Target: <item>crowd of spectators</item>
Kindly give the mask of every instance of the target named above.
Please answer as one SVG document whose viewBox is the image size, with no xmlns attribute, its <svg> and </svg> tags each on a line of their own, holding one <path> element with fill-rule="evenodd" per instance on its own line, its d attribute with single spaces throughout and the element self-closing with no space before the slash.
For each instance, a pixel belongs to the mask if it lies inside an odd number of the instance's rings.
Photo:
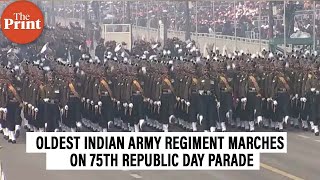
<svg viewBox="0 0 320 180">
<path fill-rule="evenodd" d="M 158 28 L 159 20 L 166 16 L 168 20 L 168 25 L 171 30 L 186 31 L 188 26 L 186 15 L 188 7 L 190 9 L 189 14 L 191 24 L 190 29 L 191 32 L 206 33 L 213 33 L 225 35 L 252 38 L 258 38 L 261 31 L 261 39 L 269 39 L 275 37 L 284 37 L 284 27 L 287 27 L 288 36 L 298 32 L 302 32 L 311 36 L 313 33 L 313 14 L 307 11 L 313 9 L 313 3 L 308 1 L 302 2 L 300 1 L 296 2 L 290 1 L 286 6 L 286 19 L 288 25 L 284 26 L 283 22 L 284 6 L 283 2 L 273 2 L 273 34 L 270 33 L 269 15 L 270 13 L 269 6 L 269 2 L 263 2 L 259 5 L 258 1 L 224 2 L 223 1 L 214 3 L 207 1 L 199 1 L 195 3 L 159 1 L 127 2 L 123 1 L 115 2 L 95 1 L 88 4 L 87 8 L 90 19 L 103 21 L 105 23 L 130 23 L 136 25 L 145 27 Z M 57 9 L 56 13 L 60 15 L 62 14 L 69 17 L 84 18 L 86 8 L 84 3 L 78 2 L 76 4 L 60 6 Z M 317 3 L 316 8 L 318 11 L 316 19 L 316 29 L 317 35 L 320 39 L 320 3 Z"/>
</svg>

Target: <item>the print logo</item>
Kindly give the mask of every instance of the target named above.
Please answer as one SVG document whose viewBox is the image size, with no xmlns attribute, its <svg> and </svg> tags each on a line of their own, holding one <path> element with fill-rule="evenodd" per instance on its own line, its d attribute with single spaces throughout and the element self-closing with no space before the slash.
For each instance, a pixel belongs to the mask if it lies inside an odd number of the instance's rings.
<svg viewBox="0 0 320 180">
<path fill-rule="evenodd" d="M 4 35 L 11 41 L 18 44 L 26 44 L 32 42 L 38 38 L 41 34 L 43 30 L 44 26 L 44 18 L 42 13 L 40 9 L 34 3 L 27 1 L 16 1 L 11 4 L 4 9 L 1 19 L 1 28 Z"/>
</svg>

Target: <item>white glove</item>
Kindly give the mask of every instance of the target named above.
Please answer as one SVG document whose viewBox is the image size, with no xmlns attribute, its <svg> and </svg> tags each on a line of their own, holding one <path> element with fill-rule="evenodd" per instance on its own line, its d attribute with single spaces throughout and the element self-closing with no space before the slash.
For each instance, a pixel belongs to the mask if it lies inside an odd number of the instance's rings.
<svg viewBox="0 0 320 180">
<path fill-rule="evenodd" d="M 173 120 L 175 117 L 176 116 L 172 115 L 169 117 L 169 123 L 172 124 Z"/>
<path fill-rule="evenodd" d="M 220 102 L 217 102 L 217 108 L 220 108 Z"/>
<path fill-rule="evenodd" d="M 199 115 L 199 120 L 200 124 L 202 124 L 203 116 L 201 115 Z"/>
<path fill-rule="evenodd" d="M 260 124 L 262 121 L 262 116 L 258 116 L 257 119 L 258 124 Z"/>
<path fill-rule="evenodd" d="M 226 116 L 229 120 L 230 115 L 229 111 L 228 113 L 227 111 Z"/>
<path fill-rule="evenodd" d="M 255 115 L 257 111 L 257 110 L 255 108 L 254 113 Z"/>
<path fill-rule="evenodd" d="M 284 121 L 285 124 L 287 124 L 289 117 L 290 116 L 285 116 Z"/>
</svg>

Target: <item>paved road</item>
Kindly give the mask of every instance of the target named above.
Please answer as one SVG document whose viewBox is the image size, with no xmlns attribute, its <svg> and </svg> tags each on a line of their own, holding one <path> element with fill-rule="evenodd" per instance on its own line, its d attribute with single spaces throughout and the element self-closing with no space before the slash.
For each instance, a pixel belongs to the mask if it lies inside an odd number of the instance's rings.
<svg viewBox="0 0 320 180">
<path fill-rule="evenodd" d="M 68 180 L 72 179 L 83 180 L 104 180 L 108 179 L 115 180 L 133 180 L 137 179 L 152 180 L 181 180 L 193 180 L 197 179 L 206 180 L 288 180 L 320 180 L 320 138 L 308 132 L 303 132 L 297 131 L 288 133 L 288 154 L 261 155 L 261 171 L 141 171 L 137 172 L 129 171 L 48 171 L 45 170 L 46 165 L 45 156 L 44 154 L 25 154 L 25 135 L 23 134 L 16 145 L 9 144 L 0 137 L 0 144 L 4 147 L 0 151 L 0 155 L 7 178 L 7 180 L 29 179 L 36 180 Z"/>
</svg>

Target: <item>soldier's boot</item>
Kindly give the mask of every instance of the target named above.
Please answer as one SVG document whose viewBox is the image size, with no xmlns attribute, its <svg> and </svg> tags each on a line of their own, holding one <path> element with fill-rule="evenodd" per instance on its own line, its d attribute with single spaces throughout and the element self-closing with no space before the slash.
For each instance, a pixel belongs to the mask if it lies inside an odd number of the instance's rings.
<svg viewBox="0 0 320 180">
<path fill-rule="evenodd" d="M 149 125 L 151 128 L 155 128 L 156 126 L 155 121 L 153 119 L 149 119 Z"/>
<path fill-rule="evenodd" d="M 197 122 L 192 122 L 192 130 L 193 132 L 197 132 Z"/>
<path fill-rule="evenodd" d="M 299 127 L 299 119 L 297 118 L 293 118 L 292 120 L 294 128 L 298 129 Z"/>
<path fill-rule="evenodd" d="M 123 131 L 129 131 L 129 128 L 127 123 L 122 123 L 122 127 L 121 127 Z"/>
<path fill-rule="evenodd" d="M 308 131 L 308 122 L 304 120 L 302 120 L 302 127 L 304 131 Z"/>
<path fill-rule="evenodd" d="M 187 125 L 186 121 L 185 121 L 181 119 L 179 119 L 180 127 L 186 130 L 187 128 L 187 126 L 186 123 Z"/>
<path fill-rule="evenodd" d="M 109 121 L 107 124 L 107 129 L 106 127 L 107 131 L 112 129 L 114 125 L 114 122 L 113 121 Z"/>
<path fill-rule="evenodd" d="M 163 132 L 169 132 L 169 125 L 167 124 L 163 124 Z"/>
<path fill-rule="evenodd" d="M 163 125 L 163 124 L 158 121 L 156 121 L 156 128 L 158 131 L 162 131 L 164 126 Z"/>
<path fill-rule="evenodd" d="M 276 128 L 276 123 L 272 120 L 270 120 L 270 129 L 275 130 Z"/>
<path fill-rule="evenodd" d="M 29 132 L 33 132 L 33 128 L 29 123 L 29 126 L 27 130 Z"/>
<path fill-rule="evenodd" d="M 244 131 L 242 130 L 245 130 L 245 122 L 244 121 L 240 121 L 241 124 L 240 129 L 240 130 Z"/>
<path fill-rule="evenodd" d="M 153 127 L 153 123 L 152 119 L 148 118 L 147 121 L 147 126 L 149 127 Z"/>
<path fill-rule="evenodd" d="M 144 119 L 140 119 L 139 121 L 139 125 L 138 123 L 140 131 L 143 131 L 143 128 L 145 124 L 145 120 Z"/>
<path fill-rule="evenodd" d="M 319 127 L 320 126 L 316 125 L 315 124 L 314 129 L 315 136 L 319 136 Z"/>
<path fill-rule="evenodd" d="M 75 128 L 71 128 L 71 132 L 77 132 L 77 129 Z"/>
<path fill-rule="evenodd" d="M 274 122 L 275 124 L 274 130 L 277 131 L 279 131 L 279 127 L 280 123 L 278 122 Z"/>
<path fill-rule="evenodd" d="M 20 134 L 20 129 L 21 129 L 20 125 L 16 125 L 15 128 L 15 137 L 18 138 L 19 138 Z"/>
<path fill-rule="evenodd" d="M 180 118 L 178 118 L 177 122 L 178 126 L 182 127 L 182 119 Z"/>
<path fill-rule="evenodd" d="M 283 122 L 286 124 L 289 124 L 291 120 L 289 117 L 290 116 L 286 116 L 283 118 Z"/>
<path fill-rule="evenodd" d="M 39 128 L 39 132 L 45 132 L 45 128 Z"/>
<path fill-rule="evenodd" d="M 236 126 L 236 124 L 234 120 L 232 119 L 230 119 L 230 124 L 232 128 L 235 128 Z"/>
<path fill-rule="evenodd" d="M 126 126 L 126 123 L 121 119 L 119 119 L 119 128 L 122 128 Z"/>
<path fill-rule="evenodd" d="M 129 122 L 129 132 L 135 132 L 135 125 L 131 125 Z"/>
<path fill-rule="evenodd" d="M 3 134 L 3 129 L 1 123 L 0 124 L 0 134 Z"/>
<path fill-rule="evenodd" d="M 9 139 L 9 133 L 8 128 L 4 128 L 3 132 L 4 130 L 4 139 L 7 140 Z"/>
<path fill-rule="evenodd" d="M 258 116 L 256 120 L 257 122 L 258 127 L 259 126 L 263 124 L 263 120 L 262 116 Z"/>
<path fill-rule="evenodd" d="M 169 124 L 176 124 L 176 119 L 174 115 L 171 115 L 169 118 Z"/>
<path fill-rule="evenodd" d="M 281 132 L 283 131 L 283 122 L 278 122 L 278 131 Z"/>
<path fill-rule="evenodd" d="M 186 126 L 185 130 L 188 131 L 194 132 L 193 131 L 193 123 L 191 122 L 186 122 L 186 123 L 185 127 Z"/>
<path fill-rule="evenodd" d="M 243 129 L 247 132 L 251 131 L 250 130 L 250 126 L 249 121 L 244 121 L 244 123 L 245 129 Z"/>
<path fill-rule="evenodd" d="M 236 125 L 239 130 L 241 127 L 241 123 L 240 118 L 236 118 Z"/>
<path fill-rule="evenodd" d="M 24 124 L 24 129 L 28 130 L 27 129 L 29 128 L 28 120 L 25 118 L 23 118 Z"/>
<path fill-rule="evenodd" d="M 9 138 L 8 142 L 11 143 L 15 144 L 16 142 L 15 134 L 14 131 L 9 131 Z"/>
<path fill-rule="evenodd" d="M 313 121 L 310 121 L 310 127 L 312 132 L 316 131 L 315 130 L 315 126 Z"/>
<path fill-rule="evenodd" d="M 134 130 L 130 124 L 128 122 L 127 127 L 124 128 L 124 131 L 127 132 L 134 132 Z"/>
<path fill-rule="evenodd" d="M 222 129 L 221 124 L 223 123 L 217 122 L 216 125 L 216 129 L 217 131 L 221 131 Z"/>
<path fill-rule="evenodd" d="M 140 128 L 139 124 L 135 124 L 134 127 L 134 132 L 140 132 Z"/>
<path fill-rule="evenodd" d="M 226 132 L 227 128 L 226 130 L 226 123 L 225 122 L 221 122 L 221 130 L 222 132 Z"/>
<path fill-rule="evenodd" d="M 103 132 L 108 132 L 108 129 L 107 128 L 103 128 L 102 131 Z"/>
<path fill-rule="evenodd" d="M 263 124 L 264 128 L 269 128 L 271 126 L 270 123 L 270 119 L 264 118 L 263 119 Z"/>
<path fill-rule="evenodd" d="M 114 125 L 115 127 L 119 127 L 118 124 L 119 121 L 118 118 L 115 118 L 114 121 Z"/>
<path fill-rule="evenodd" d="M 249 124 L 249 128 L 250 132 L 254 132 L 255 130 L 255 125 L 254 121 L 250 121 Z"/>
<path fill-rule="evenodd" d="M 135 132 L 135 125 L 131 125 L 129 122 L 128 126 L 129 128 L 129 132 Z"/>
<path fill-rule="evenodd" d="M 216 127 L 210 127 L 210 132 L 216 132 Z"/>
</svg>

